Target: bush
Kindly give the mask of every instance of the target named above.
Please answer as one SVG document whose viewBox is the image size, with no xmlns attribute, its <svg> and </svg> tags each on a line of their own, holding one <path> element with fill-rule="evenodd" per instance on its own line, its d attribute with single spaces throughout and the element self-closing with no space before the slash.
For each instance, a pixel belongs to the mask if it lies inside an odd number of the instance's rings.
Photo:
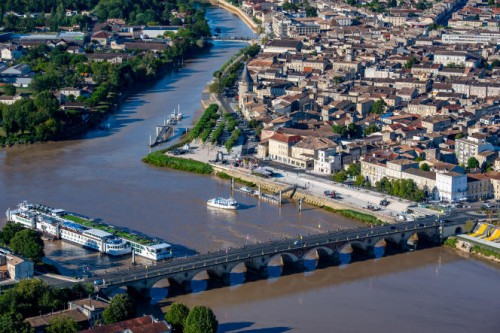
<svg viewBox="0 0 500 333">
<path fill-rule="evenodd" d="M 364 223 L 367 223 L 375 225 L 385 225 L 386 223 L 372 215 L 348 209 L 335 209 L 328 207 L 322 207 L 326 210 L 334 213 L 339 214 L 347 218 L 353 219 Z"/>
<path fill-rule="evenodd" d="M 452 248 L 455 248 L 457 243 L 457 238 L 455 237 L 449 237 L 444 241 L 444 245 L 448 246 Z"/>
<path fill-rule="evenodd" d="M 159 167 L 166 167 L 178 170 L 186 171 L 195 173 L 200 174 L 210 174 L 213 172 L 213 168 L 209 164 L 197 161 L 190 159 L 186 159 L 168 156 L 161 151 L 156 151 L 143 158 L 143 162 Z"/>
<path fill-rule="evenodd" d="M 500 259 L 500 253 L 490 249 L 484 248 L 477 246 L 475 246 L 471 249 L 472 253 L 477 253 L 482 255 L 486 257 L 494 257 L 492 258 Z"/>
</svg>

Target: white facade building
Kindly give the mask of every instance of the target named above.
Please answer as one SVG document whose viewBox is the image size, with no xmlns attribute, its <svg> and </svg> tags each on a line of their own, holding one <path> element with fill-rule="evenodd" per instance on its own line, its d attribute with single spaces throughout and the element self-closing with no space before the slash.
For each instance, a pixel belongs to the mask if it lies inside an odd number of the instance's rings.
<svg viewBox="0 0 500 333">
<path fill-rule="evenodd" d="M 466 175 L 453 172 L 447 173 L 436 173 L 436 186 L 438 190 L 440 200 L 453 202 L 467 199 L 467 177 Z"/>
<path fill-rule="evenodd" d="M 336 151 L 336 149 L 323 149 L 317 151 L 317 159 L 314 160 L 314 171 L 325 174 L 331 174 L 334 172 L 338 171 L 342 168 L 341 161 L 341 157 Z"/>
</svg>

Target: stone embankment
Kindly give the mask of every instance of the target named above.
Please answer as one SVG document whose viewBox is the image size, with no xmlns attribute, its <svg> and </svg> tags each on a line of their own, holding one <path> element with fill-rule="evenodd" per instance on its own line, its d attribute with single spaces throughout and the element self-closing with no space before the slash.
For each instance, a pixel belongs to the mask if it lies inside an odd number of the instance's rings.
<svg viewBox="0 0 500 333">
<path fill-rule="evenodd" d="M 211 164 L 215 174 L 222 172 L 232 177 L 241 179 L 241 180 L 252 183 L 264 190 L 275 193 L 290 187 L 290 184 L 280 184 L 279 182 L 246 173 L 234 168 L 230 168 L 215 164 Z M 294 195 L 294 200 L 303 199 L 303 202 L 320 207 L 327 207 L 336 210 L 346 210 L 344 209 L 359 211 L 359 207 L 352 206 L 345 202 L 335 201 L 326 197 L 325 198 L 314 195 L 307 192 L 302 189 L 298 188 Z M 360 212 L 360 213 L 374 216 L 380 220 L 386 222 L 393 222 L 393 219 L 383 214 L 379 214 L 378 212 Z M 290 192 L 283 195 L 285 197 L 289 196 Z"/>
<path fill-rule="evenodd" d="M 213 5 L 217 6 L 226 10 L 236 15 L 255 32 L 257 33 L 258 31 L 259 25 L 254 22 L 251 17 L 250 17 L 244 12 L 239 8 L 233 5 L 226 1 L 222 0 L 205 0 L 208 2 Z"/>
</svg>

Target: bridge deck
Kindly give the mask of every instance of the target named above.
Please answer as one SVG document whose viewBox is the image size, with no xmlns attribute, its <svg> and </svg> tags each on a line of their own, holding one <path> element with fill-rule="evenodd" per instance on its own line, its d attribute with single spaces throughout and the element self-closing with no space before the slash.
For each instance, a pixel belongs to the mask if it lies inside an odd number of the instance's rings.
<svg viewBox="0 0 500 333">
<path fill-rule="evenodd" d="M 248 245 L 215 252 L 211 252 L 183 258 L 176 258 L 163 262 L 159 262 L 152 266 L 119 271 L 97 278 L 81 280 L 81 282 L 91 282 L 105 278 L 106 286 L 119 285 L 125 285 L 130 282 L 156 277 L 168 277 L 183 272 L 188 272 L 193 270 L 208 269 L 226 263 L 239 263 L 264 256 L 273 256 L 284 253 L 296 251 L 306 251 L 321 246 L 350 243 L 357 241 L 361 242 L 369 238 L 379 238 L 404 233 L 408 235 L 429 230 L 435 230 L 443 225 L 452 226 L 464 223 L 456 220 L 443 222 L 434 221 L 420 222 L 408 222 L 384 226 L 366 227 L 345 230 L 331 231 L 323 233 L 293 238 L 286 238 Z M 59 282 L 57 286 L 68 286 L 74 284 L 69 282 Z"/>
</svg>

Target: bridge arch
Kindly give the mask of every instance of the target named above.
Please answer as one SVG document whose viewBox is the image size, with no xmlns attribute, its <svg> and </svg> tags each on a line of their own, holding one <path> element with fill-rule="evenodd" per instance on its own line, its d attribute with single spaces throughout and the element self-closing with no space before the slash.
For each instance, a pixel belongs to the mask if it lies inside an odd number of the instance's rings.
<svg viewBox="0 0 500 333">
<path fill-rule="evenodd" d="M 302 259 L 307 260 L 317 260 L 319 264 L 319 262 L 323 262 L 323 261 L 327 262 L 331 260 L 335 253 L 335 251 L 325 246 L 320 246 L 311 249 L 307 251 L 303 254 Z"/>
<path fill-rule="evenodd" d="M 286 252 L 285 252 L 275 255 L 269 259 L 268 264 L 268 266 L 283 266 L 298 263 L 299 259 L 295 254 Z"/>
<path fill-rule="evenodd" d="M 455 235 L 463 234 L 464 232 L 464 228 L 463 230 L 462 226 L 459 226 L 455 228 Z"/>
<path fill-rule="evenodd" d="M 247 267 L 244 262 L 241 262 L 235 265 L 231 268 L 230 273 L 237 273 L 235 274 L 242 273 L 246 273 L 247 271 Z"/>
<path fill-rule="evenodd" d="M 202 270 L 196 273 L 192 276 L 191 280 L 208 280 L 210 279 L 210 275 L 216 275 L 215 272 L 210 272 L 207 270 Z M 210 274 L 211 273 L 213 274 Z"/>
<path fill-rule="evenodd" d="M 423 231 L 414 232 L 410 234 L 408 234 L 403 245 L 409 246 L 415 248 L 418 244 L 419 243 L 429 243 L 433 242 L 433 239 L 435 235 L 434 232 L 430 232 L 426 230 L 421 230 Z"/>
<path fill-rule="evenodd" d="M 354 241 L 350 243 L 354 253 L 362 253 L 366 252 L 367 248 L 367 246 L 365 243 L 357 241 Z"/>
</svg>

